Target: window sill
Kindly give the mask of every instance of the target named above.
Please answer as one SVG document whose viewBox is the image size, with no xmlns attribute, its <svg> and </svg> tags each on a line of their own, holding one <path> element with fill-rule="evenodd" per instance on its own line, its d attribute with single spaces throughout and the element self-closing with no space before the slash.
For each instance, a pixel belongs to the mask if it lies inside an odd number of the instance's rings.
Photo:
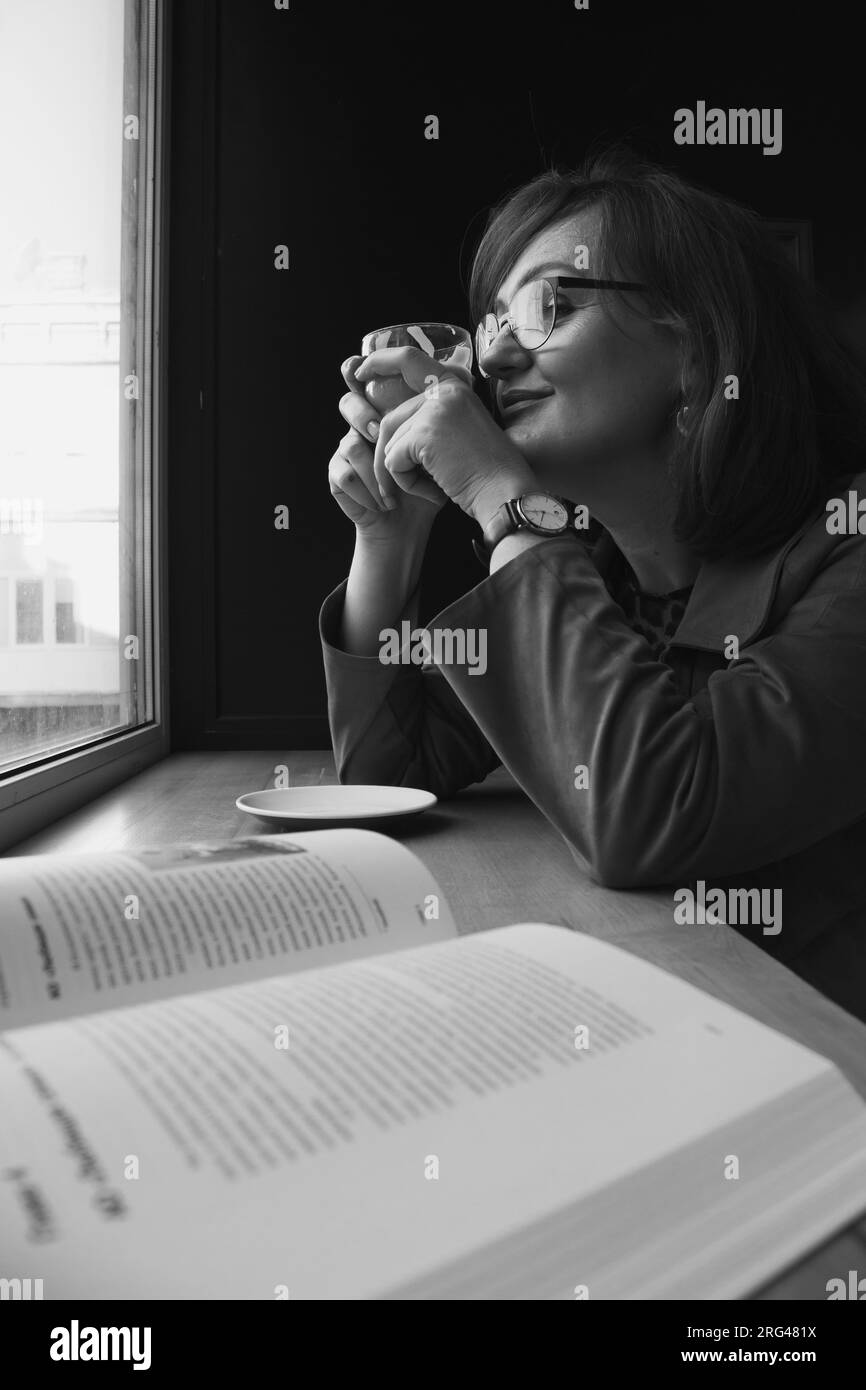
<svg viewBox="0 0 866 1390">
<path fill-rule="evenodd" d="M 17 773 L 13 771 L 0 779 L 0 853 L 82 806 L 166 756 L 169 751 L 169 736 L 166 724 L 149 724 L 98 745 L 58 755 L 50 764 Z"/>
</svg>

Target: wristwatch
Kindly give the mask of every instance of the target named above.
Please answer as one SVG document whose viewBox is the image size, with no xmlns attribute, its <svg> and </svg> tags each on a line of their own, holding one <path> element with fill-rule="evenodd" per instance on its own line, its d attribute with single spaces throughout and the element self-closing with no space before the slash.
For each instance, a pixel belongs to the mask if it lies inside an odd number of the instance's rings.
<svg viewBox="0 0 866 1390">
<path fill-rule="evenodd" d="M 544 536 L 557 536 L 574 531 L 577 507 L 568 500 L 545 492 L 529 492 L 503 503 L 483 529 L 481 543 L 472 542 L 475 553 L 483 563 L 488 563 L 495 547 L 503 537 L 521 529 L 527 529 L 536 534 Z"/>
</svg>

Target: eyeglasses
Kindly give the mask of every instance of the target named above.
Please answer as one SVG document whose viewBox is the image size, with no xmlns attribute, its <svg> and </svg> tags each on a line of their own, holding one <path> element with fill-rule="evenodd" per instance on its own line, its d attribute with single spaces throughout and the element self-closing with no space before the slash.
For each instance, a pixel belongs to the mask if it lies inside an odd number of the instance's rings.
<svg viewBox="0 0 866 1390">
<path fill-rule="evenodd" d="M 505 315 L 500 319 L 493 313 L 487 314 L 477 327 L 475 337 L 476 359 L 481 377 L 489 379 L 481 364 L 482 355 L 487 353 L 503 325 L 507 326 L 519 344 L 526 350 L 535 350 L 546 342 L 557 323 L 557 314 L 569 313 L 597 302 L 590 297 L 592 290 L 605 288 L 632 291 L 646 290 L 647 286 L 638 283 L 613 280 L 554 276 L 531 281 L 517 290 Z"/>
</svg>

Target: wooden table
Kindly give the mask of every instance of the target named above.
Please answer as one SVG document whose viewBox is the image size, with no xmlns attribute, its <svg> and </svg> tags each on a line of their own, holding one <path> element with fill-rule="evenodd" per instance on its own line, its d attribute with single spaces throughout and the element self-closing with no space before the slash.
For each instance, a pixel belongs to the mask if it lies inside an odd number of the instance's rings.
<svg viewBox="0 0 866 1390">
<path fill-rule="evenodd" d="M 475 931 L 522 921 L 561 922 L 629 949 L 833 1060 L 866 1099 L 866 1026 L 817 992 L 742 935 L 728 927 L 676 925 L 669 891 L 611 891 L 595 885 L 580 872 L 565 843 L 503 768 L 483 783 L 390 832 L 413 849 L 434 873 L 463 931 Z M 331 751 L 176 753 L 8 852 L 11 856 L 64 850 L 105 851 L 190 840 L 225 839 L 262 831 L 262 826 L 235 808 L 235 798 L 243 792 L 273 786 L 277 767 L 288 767 L 291 786 L 333 784 L 336 780 Z M 866 1273 L 866 1220 L 862 1218 L 753 1296 L 759 1299 L 826 1299 L 826 1281 L 855 1269 Z"/>
</svg>

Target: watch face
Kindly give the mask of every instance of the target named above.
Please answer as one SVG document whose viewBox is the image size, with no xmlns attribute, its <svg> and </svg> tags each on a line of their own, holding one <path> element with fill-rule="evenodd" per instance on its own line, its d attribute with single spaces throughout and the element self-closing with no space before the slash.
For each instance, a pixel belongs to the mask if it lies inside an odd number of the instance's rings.
<svg viewBox="0 0 866 1390">
<path fill-rule="evenodd" d="M 525 520 L 532 526 L 541 531 L 556 532 L 566 529 L 568 525 L 568 512 L 564 505 L 551 495 L 544 493 L 530 493 L 522 496 L 519 500 L 518 507 Z"/>
</svg>

